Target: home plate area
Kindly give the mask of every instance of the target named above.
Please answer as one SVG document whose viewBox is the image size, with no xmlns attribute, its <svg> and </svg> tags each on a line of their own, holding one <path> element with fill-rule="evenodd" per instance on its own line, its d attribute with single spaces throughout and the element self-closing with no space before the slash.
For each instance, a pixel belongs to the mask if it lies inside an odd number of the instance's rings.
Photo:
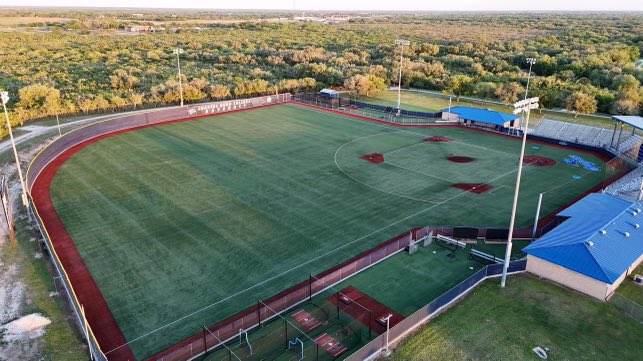
<svg viewBox="0 0 643 361">
<path fill-rule="evenodd" d="M 344 312 L 356 319 L 375 332 L 382 335 L 386 330 L 386 318 L 390 316 L 389 323 L 389 327 L 393 327 L 404 319 L 404 317 L 378 301 L 374 299 L 352 286 L 348 286 L 329 298 L 330 301 L 335 304 Z"/>
<path fill-rule="evenodd" d="M 336 340 L 331 336 L 325 333 L 324 333 L 315 339 L 315 343 L 324 349 L 329 354 L 336 358 L 343 354 L 347 351 L 347 347 L 343 345 L 343 344 Z"/>
<path fill-rule="evenodd" d="M 292 315 L 292 316 L 297 323 L 306 329 L 307 332 L 311 331 L 322 325 L 322 322 L 313 315 L 308 312 L 304 310 L 301 310 Z"/>
</svg>

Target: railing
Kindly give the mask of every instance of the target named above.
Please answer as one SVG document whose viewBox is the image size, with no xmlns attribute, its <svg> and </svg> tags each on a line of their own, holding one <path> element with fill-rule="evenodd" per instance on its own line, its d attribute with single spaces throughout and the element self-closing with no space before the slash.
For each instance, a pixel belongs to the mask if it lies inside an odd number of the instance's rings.
<svg viewBox="0 0 643 361">
<path fill-rule="evenodd" d="M 483 268 L 408 317 L 390 329 L 388 336 L 390 343 L 395 343 L 434 317 L 470 291 L 481 282 L 491 277 L 499 276 L 502 272 L 503 264 L 490 265 Z M 360 361 L 374 358 L 380 355 L 382 350 L 384 349 L 387 335 L 383 333 L 363 347 L 348 357 L 346 361 Z M 526 260 L 511 261 L 508 273 L 513 273 L 524 272 L 526 269 Z"/>
</svg>

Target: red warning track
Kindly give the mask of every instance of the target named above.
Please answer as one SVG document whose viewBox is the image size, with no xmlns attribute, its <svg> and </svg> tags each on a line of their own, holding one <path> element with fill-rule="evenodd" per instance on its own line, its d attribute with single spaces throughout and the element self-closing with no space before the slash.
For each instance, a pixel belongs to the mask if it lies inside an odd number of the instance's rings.
<svg viewBox="0 0 643 361">
<path fill-rule="evenodd" d="M 541 156 L 535 156 L 531 155 L 533 156 L 524 156 L 523 163 L 523 164 L 535 166 L 540 167 L 544 167 L 553 166 L 557 164 L 557 162 L 553 159 Z"/>
<path fill-rule="evenodd" d="M 382 154 L 378 153 L 370 153 L 359 158 L 368 161 L 372 163 L 377 163 L 375 164 L 383 163 L 384 161 L 384 157 Z"/>
<path fill-rule="evenodd" d="M 50 195 L 50 188 L 53 177 L 64 162 L 81 149 L 90 144 L 113 134 L 108 134 L 80 143 L 67 150 L 57 157 L 46 167 L 42 171 L 36 180 L 31 191 L 31 195 L 40 217 L 54 246 L 57 255 L 73 287 L 76 297 L 85 310 L 86 317 L 98 342 L 101 349 L 105 352 L 115 350 L 107 355 L 110 360 L 132 360 L 136 359 L 119 327 L 100 291 L 69 234 L 54 208 Z"/>
<path fill-rule="evenodd" d="M 474 161 L 476 159 L 471 157 L 465 156 L 450 156 L 446 158 L 451 162 L 460 163 L 469 163 Z"/>
<path fill-rule="evenodd" d="M 480 183 L 456 183 L 451 185 L 453 187 L 467 191 L 472 193 L 479 194 L 483 193 L 493 188 L 493 186 L 488 184 Z"/>
</svg>

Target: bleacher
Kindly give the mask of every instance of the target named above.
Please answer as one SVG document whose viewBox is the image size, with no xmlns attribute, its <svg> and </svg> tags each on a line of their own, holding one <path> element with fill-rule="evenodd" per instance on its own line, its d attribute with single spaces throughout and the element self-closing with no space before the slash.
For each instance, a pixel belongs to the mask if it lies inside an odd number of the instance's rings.
<svg viewBox="0 0 643 361">
<path fill-rule="evenodd" d="M 531 132 L 531 134 L 544 137 L 556 139 L 563 141 L 589 145 L 604 148 L 609 146 L 612 135 L 612 131 L 607 129 L 579 124 L 547 119 L 542 119 Z"/>
<path fill-rule="evenodd" d="M 643 167 L 638 167 L 629 173 L 619 179 L 607 187 L 604 192 L 609 194 L 625 198 L 630 200 L 637 201 L 639 196 L 641 184 L 643 180 Z"/>
</svg>

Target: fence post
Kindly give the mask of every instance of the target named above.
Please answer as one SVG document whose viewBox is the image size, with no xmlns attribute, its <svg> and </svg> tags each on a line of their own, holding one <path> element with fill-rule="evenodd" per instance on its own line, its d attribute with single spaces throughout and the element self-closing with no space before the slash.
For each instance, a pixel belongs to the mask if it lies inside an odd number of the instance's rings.
<svg viewBox="0 0 643 361">
<path fill-rule="evenodd" d="M 339 290 L 336 294 L 337 310 L 337 317 L 339 320 L 340 310 L 340 293 Z"/>
<path fill-rule="evenodd" d="M 370 310 L 368 311 L 369 315 L 369 342 L 372 338 L 372 311 Z"/>
<path fill-rule="evenodd" d="M 313 278 L 312 274 L 310 274 L 309 279 L 309 301 L 312 301 L 312 286 Z"/>
<path fill-rule="evenodd" d="M 261 302 L 259 299 L 257 302 L 258 324 L 260 327 L 261 325 L 261 314 L 260 309 L 261 311 L 261 305 L 260 307 Z"/>
<path fill-rule="evenodd" d="M 285 342 L 286 348 L 287 350 L 289 346 L 288 331 L 288 324 L 286 319 L 284 319 L 285 335 Z"/>
<path fill-rule="evenodd" d="M 207 334 L 206 332 L 207 330 L 205 326 L 203 328 L 203 333 L 204 351 L 204 356 L 207 356 L 208 352 L 207 341 Z"/>
</svg>

